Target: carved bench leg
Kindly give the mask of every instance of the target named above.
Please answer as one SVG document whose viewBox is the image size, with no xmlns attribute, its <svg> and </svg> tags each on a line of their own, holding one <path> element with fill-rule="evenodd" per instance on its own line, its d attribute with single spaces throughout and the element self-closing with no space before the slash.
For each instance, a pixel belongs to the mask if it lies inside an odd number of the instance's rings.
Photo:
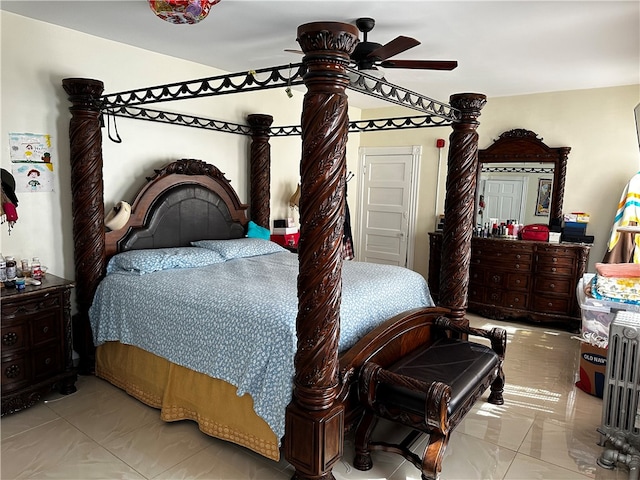
<svg viewBox="0 0 640 480">
<path fill-rule="evenodd" d="M 355 449 L 356 453 L 353 464 L 356 469 L 364 471 L 370 470 L 373 466 L 369 444 L 373 430 L 378 422 L 378 418 L 374 414 L 369 411 L 365 411 L 356 431 L 355 438 Z"/>
<path fill-rule="evenodd" d="M 422 480 L 437 480 L 438 477 L 441 470 L 441 464 L 448 443 L 449 435 L 434 431 L 430 433 L 429 441 L 425 449 L 422 459 Z"/>
<path fill-rule="evenodd" d="M 503 405 L 504 401 L 503 394 L 505 382 L 505 378 L 501 364 L 498 375 L 492 383 L 490 388 L 491 390 L 488 400 L 489 403 L 497 405 Z"/>
</svg>

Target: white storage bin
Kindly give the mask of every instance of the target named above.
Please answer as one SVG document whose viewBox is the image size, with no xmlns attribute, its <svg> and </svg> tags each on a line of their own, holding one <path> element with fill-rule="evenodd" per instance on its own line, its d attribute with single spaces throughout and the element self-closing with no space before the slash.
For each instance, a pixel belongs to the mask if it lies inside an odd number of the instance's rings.
<svg viewBox="0 0 640 480">
<path fill-rule="evenodd" d="M 581 333 L 586 340 L 595 335 L 607 341 L 609 333 L 609 327 L 617 312 L 621 311 L 640 312 L 640 305 L 628 304 L 619 302 L 596 299 L 585 294 L 585 286 L 592 281 L 595 274 L 587 273 L 579 280 L 577 288 L 577 296 L 581 309 L 582 324 Z"/>
</svg>

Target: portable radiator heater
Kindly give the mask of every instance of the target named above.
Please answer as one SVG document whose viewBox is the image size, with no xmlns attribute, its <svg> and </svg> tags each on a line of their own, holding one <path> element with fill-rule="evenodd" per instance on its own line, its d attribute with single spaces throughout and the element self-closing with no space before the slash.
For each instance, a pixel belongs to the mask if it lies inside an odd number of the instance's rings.
<svg viewBox="0 0 640 480">
<path fill-rule="evenodd" d="M 639 409 L 640 391 L 640 313 L 621 311 L 616 314 L 610 325 L 608 349 L 603 399 L 602 426 L 598 431 L 605 435 L 623 435 L 628 443 L 640 449 L 640 413 Z"/>
</svg>

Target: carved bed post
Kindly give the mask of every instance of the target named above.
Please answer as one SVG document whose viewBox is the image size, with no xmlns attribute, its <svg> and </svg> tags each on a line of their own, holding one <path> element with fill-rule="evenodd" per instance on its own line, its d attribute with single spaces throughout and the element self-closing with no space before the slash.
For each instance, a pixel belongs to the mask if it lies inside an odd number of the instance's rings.
<svg viewBox="0 0 640 480">
<path fill-rule="evenodd" d="M 298 28 L 298 41 L 305 53 L 303 60 L 309 70 L 303 78 L 308 90 L 304 99 L 302 117 L 302 141 L 299 260 L 298 294 L 299 306 L 297 321 L 298 348 L 295 358 L 295 374 L 293 398 L 287 409 L 284 455 L 295 468 L 295 479 L 333 479 L 332 466 L 343 456 L 344 406 L 336 398 L 341 388 L 338 376 L 339 307 L 341 302 L 342 242 L 345 203 L 346 149 L 348 126 L 346 87 L 349 81 L 345 68 L 358 39 L 358 29 L 352 25 L 332 22 L 304 24 Z"/>
<path fill-rule="evenodd" d="M 450 105 L 461 111 L 462 116 L 460 121 L 453 124 L 453 131 L 450 136 L 450 143 L 446 183 L 445 218 L 443 231 L 441 272 L 440 273 L 440 305 L 451 309 L 450 317 L 454 322 L 463 323 L 467 304 L 471 250 L 471 240 L 474 223 L 474 213 L 478 156 L 478 135 L 476 131 L 479 124 L 477 119 L 487 99 L 483 94 L 464 93 L 450 96 Z"/>
<path fill-rule="evenodd" d="M 553 200 L 551 204 L 550 220 L 551 222 L 555 221 L 560 226 L 564 215 L 562 211 L 563 203 L 568 156 L 571 150 L 571 147 L 560 147 L 556 149 L 558 154 L 558 161 L 555 166 L 553 184 L 552 189 L 558 192 L 553 195 Z"/>
<path fill-rule="evenodd" d="M 63 87 L 72 104 L 70 111 L 72 115 L 69 128 L 73 226 L 77 313 L 73 319 L 74 348 L 80 357 L 79 372 L 90 373 L 94 368 L 94 348 L 88 314 L 97 286 L 104 274 L 106 265 L 104 220 L 102 139 L 99 102 L 103 89 L 103 83 L 97 80 L 77 78 L 68 78 L 63 80 Z"/>
<path fill-rule="evenodd" d="M 250 154 L 250 195 L 251 219 L 257 224 L 265 228 L 270 228 L 270 167 L 271 157 L 269 139 L 269 129 L 273 121 L 272 115 L 256 114 L 252 114 L 247 117 L 249 124 L 252 128 Z"/>
</svg>

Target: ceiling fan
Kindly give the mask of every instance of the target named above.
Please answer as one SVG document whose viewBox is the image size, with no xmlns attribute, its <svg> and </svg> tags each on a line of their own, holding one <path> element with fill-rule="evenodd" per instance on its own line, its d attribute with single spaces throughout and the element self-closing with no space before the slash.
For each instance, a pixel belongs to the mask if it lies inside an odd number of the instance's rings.
<svg viewBox="0 0 640 480">
<path fill-rule="evenodd" d="M 452 70 L 457 67 L 457 61 L 431 60 L 393 60 L 391 58 L 420 44 L 419 40 L 404 36 L 399 36 L 384 45 L 377 43 L 368 41 L 368 33 L 375 27 L 375 20 L 372 18 L 365 17 L 356 19 L 356 26 L 363 34 L 363 40 L 358 43 L 351 56 L 352 61 L 354 62 L 358 70 L 375 70 L 377 66 L 384 68 L 398 68 L 413 69 L 436 70 Z"/>
<path fill-rule="evenodd" d="M 375 27 L 375 19 L 367 17 L 356 19 L 356 26 L 363 34 L 363 39 L 359 42 L 351 55 L 351 59 L 357 70 L 375 74 L 380 77 L 382 72 L 377 72 L 377 67 L 432 70 L 453 70 L 458 66 L 457 61 L 439 60 L 394 60 L 390 58 L 421 44 L 418 40 L 404 36 L 399 36 L 384 45 L 368 41 L 368 33 Z M 300 50 L 290 50 L 285 51 L 302 54 Z"/>
</svg>

